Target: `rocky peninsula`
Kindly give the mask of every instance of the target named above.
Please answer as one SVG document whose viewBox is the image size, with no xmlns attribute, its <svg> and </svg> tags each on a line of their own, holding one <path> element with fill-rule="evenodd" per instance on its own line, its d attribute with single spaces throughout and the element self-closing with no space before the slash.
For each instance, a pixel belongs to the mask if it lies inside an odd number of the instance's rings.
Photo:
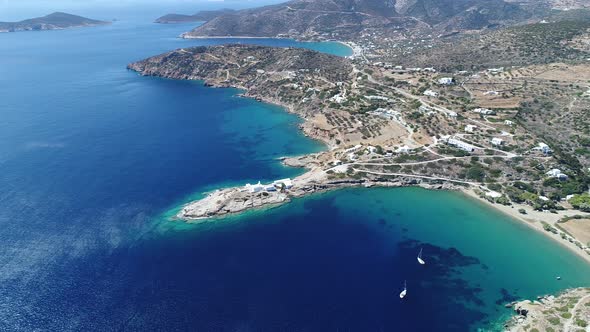
<svg viewBox="0 0 590 332">
<path fill-rule="evenodd" d="M 104 25 L 110 24 L 110 22 L 100 21 L 61 12 L 57 12 L 41 17 L 29 19 L 17 22 L 0 22 L 0 32 L 36 31 L 45 30 L 58 30 L 76 27 L 86 27 Z"/>
<path fill-rule="evenodd" d="M 588 214 L 579 211 L 587 197 L 582 194 L 586 174 L 583 167 L 588 161 L 575 159 L 557 144 L 547 145 L 543 135 L 535 135 L 540 126 L 518 125 L 515 113 L 497 108 L 470 108 L 462 103 L 466 91 L 470 91 L 473 99 L 469 102 L 481 105 L 500 105 L 466 86 L 475 80 L 478 87 L 504 83 L 502 76 L 486 71 L 471 75 L 467 72 L 442 74 L 431 68 L 427 70 L 402 69 L 382 64 L 369 64 L 361 58 L 344 58 L 299 48 L 280 48 L 239 44 L 179 49 L 129 64 L 127 68 L 143 75 L 185 80 L 202 80 L 206 86 L 240 88 L 243 96 L 282 106 L 304 120 L 300 127 L 306 135 L 322 142 L 328 147 L 326 151 L 310 155 L 282 159 L 287 166 L 306 168 L 306 173 L 289 181 L 290 187 L 276 182 L 253 184 L 214 191 L 201 200 L 187 204 L 178 214 L 179 218 L 188 222 L 282 204 L 307 194 L 352 186 L 420 186 L 431 189 L 458 189 L 486 202 L 563 244 L 578 255 L 590 261 L 590 249 L 586 237 L 588 233 Z M 589 85 L 580 77 L 585 72 L 583 68 L 556 65 L 528 68 L 527 75 L 543 74 L 534 78 L 540 89 L 527 90 L 526 94 L 546 93 L 555 80 L 552 72 L 574 84 L 561 84 L 554 94 L 556 102 L 576 94 L 581 85 Z M 501 104 L 511 108 L 510 100 L 503 96 Z M 510 84 L 519 84 L 520 78 L 511 77 Z M 439 98 L 439 91 L 447 96 Z"/>
<path fill-rule="evenodd" d="M 566 291 L 556 296 L 551 295 L 545 296 L 539 296 L 536 301 L 526 300 L 517 302 L 510 304 L 517 315 L 505 324 L 506 332 L 545 331 L 578 332 L 587 332 L 590 325 L 590 288 L 574 288 Z"/>
</svg>

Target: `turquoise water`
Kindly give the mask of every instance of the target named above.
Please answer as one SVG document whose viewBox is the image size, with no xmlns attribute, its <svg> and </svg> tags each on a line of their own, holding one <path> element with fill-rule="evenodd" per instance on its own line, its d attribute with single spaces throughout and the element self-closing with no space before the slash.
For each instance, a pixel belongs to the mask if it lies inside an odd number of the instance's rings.
<svg viewBox="0 0 590 332">
<path fill-rule="evenodd" d="M 590 266 L 536 232 L 458 194 L 410 189 L 350 189 L 304 198 L 281 207 L 193 225 L 168 220 L 172 210 L 201 193 L 222 186 L 299 175 L 303 170 L 282 167 L 276 158 L 318 151 L 324 147 L 297 131 L 298 119 L 277 107 L 237 97 L 235 89 L 208 89 L 197 83 L 141 77 L 124 69 L 127 63 L 179 47 L 228 41 L 182 40 L 175 37 L 191 25 L 154 25 L 151 17 L 127 18 L 121 13 L 121 21 L 109 27 L 43 32 L 0 34 L 0 237 L 0 331 L 110 331 L 183 330 L 203 331 L 463 331 L 489 327 L 507 312 L 502 305 L 513 298 L 530 297 L 590 283 Z M 309 47 L 344 56 L 350 51 L 339 44 L 302 43 L 286 40 L 265 39 L 240 41 L 279 46 Z M 405 279 L 408 285 L 408 297 L 400 302 L 398 295 Z M 423 249 L 426 266 L 416 264 L 418 249 Z"/>
</svg>

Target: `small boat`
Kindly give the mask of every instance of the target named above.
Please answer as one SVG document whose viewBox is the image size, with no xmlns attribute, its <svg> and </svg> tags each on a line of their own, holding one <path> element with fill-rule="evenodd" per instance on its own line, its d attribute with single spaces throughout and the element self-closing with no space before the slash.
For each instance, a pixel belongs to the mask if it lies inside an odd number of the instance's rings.
<svg viewBox="0 0 590 332">
<path fill-rule="evenodd" d="M 407 292 L 406 281 L 404 281 L 404 290 L 400 293 L 399 297 L 400 295 L 400 299 L 402 299 L 406 296 Z"/>
<path fill-rule="evenodd" d="M 421 249 L 417 258 L 417 259 L 419 263 L 419 264 L 424 265 L 425 265 L 425 261 L 422 258 L 422 253 L 423 249 L 421 247 Z"/>
<path fill-rule="evenodd" d="M 561 277 L 559 276 L 556 277 L 557 280 L 561 280 Z"/>
</svg>

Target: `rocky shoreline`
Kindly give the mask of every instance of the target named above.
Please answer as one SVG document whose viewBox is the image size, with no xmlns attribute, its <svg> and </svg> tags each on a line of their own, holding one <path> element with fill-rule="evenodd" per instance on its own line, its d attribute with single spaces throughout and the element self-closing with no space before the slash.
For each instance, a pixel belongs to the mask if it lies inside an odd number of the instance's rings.
<svg viewBox="0 0 590 332">
<path fill-rule="evenodd" d="M 587 331 L 590 323 L 590 288 L 574 288 L 566 291 L 556 296 L 552 295 L 540 296 L 535 300 L 527 300 L 515 302 L 505 305 L 514 309 L 515 315 L 504 325 L 505 331 L 510 332 L 539 331 L 557 331 L 568 332 L 572 331 L 581 332 Z"/>
<path fill-rule="evenodd" d="M 407 187 L 414 186 L 432 190 L 459 190 L 459 187 L 450 183 L 436 180 L 432 181 L 409 177 L 400 177 L 393 179 L 378 178 L 370 180 L 364 179 L 345 179 L 331 180 L 326 172 L 320 169 L 314 169 L 292 180 L 294 186 L 289 189 L 270 191 L 250 192 L 247 187 L 236 187 L 221 189 L 211 192 L 203 199 L 189 203 L 182 208 L 177 217 L 188 222 L 196 222 L 211 218 L 236 214 L 250 210 L 275 207 L 289 202 L 295 198 L 339 189 L 357 187 Z"/>
</svg>

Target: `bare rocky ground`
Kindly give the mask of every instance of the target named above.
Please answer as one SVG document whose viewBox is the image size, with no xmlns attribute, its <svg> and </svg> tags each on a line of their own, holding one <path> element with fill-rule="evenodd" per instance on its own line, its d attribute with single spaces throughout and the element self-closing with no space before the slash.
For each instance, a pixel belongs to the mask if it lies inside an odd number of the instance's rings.
<svg viewBox="0 0 590 332">
<path fill-rule="evenodd" d="M 571 289 L 557 296 L 552 295 L 540 297 L 535 301 L 527 300 L 514 303 L 512 305 L 517 315 L 506 324 L 506 331 L 511 332 L 534 332 L 538 331 L 583 332 L 587 332 L 590 325 L 590 288 L 578 288 Z"/>
</svg>

